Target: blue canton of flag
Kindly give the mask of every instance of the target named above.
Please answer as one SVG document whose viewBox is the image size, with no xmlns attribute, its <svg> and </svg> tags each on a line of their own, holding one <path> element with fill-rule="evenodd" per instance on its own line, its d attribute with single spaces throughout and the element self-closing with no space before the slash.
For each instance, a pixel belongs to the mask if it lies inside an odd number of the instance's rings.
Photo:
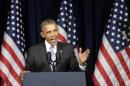
<svg viewBox="0 0 130 86">
<path fill-rule="evenodd" d="M 68 40 L 66 40 L 68 43 L 74 46 L 76 46 L 76 43 L 78 39 L 76 32 L 77 33 L 76 29 L 75 16 L 74 18 L 73 7 L 72 0 L 61 0 L 60 10 L 59 14 L 60 13 L 58 17 L 58 20 L 57 21 L 60 26 L 64 29 L 67 34 L 67 36 Z M 64 33 L 60 32 L 61 35 L 63 35 L 64 39 L 65 37 Z"/>
<path fill-rule="evenodd" d="M 25 50 L 24 51 L 25 47 L 25 38 L 24 31 L 23 22 L 22 15 L 23 17 L 22 13 L 21 4 L 18 0 L 12 0 L 11 10 L 9 14 L 11 16 L 8 16 L 7 27 L 6 33 L 9 34 L 9 35 L 18 47 L 20 51 L 24 54 Z"/>
<path fill-rule="evenodd" d="M 25 46 L 25 39 L 23 23 L 22 6 L 22 0 L 11 0 L 11 4 L 9 14 L 8 12 L 7 27 L 4 33 L 4 36 L 1 48 L 0 57 L 0 77 L 2 77 L 2 86 L 21 86 L 22 84 L 22 83 L 19 77 L 21 72 L 24 68 L 25 64 L 24 58 Z"/>
<path fill-rule="evenodd" d="M 112 10 L 112 14 L 110 14 L 110 18 L 111 17 L 108 21 L 107 29 L 106 34 L 105 34 L 114 50 L 116 51 L 114 52 L 117 52 L 123 49 L 129 45 L 130 43 L 130 22 L 128 20 L 128 14 L 127 10 L 128 12 L 127 8 L 124 3 L 124 0 L 119 1 L 120 0 L 116 0 L 118 1 L 113 5 L 116 7 L 113 9 Z"/>
</svg>

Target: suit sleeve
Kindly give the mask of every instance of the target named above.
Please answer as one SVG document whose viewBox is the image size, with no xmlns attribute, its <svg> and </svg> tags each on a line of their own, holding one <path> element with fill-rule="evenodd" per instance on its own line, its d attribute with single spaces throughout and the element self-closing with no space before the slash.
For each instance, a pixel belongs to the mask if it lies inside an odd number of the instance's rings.
<svg viewBox="0 0 130 86">
<path fill-rule="evenodd" d="M 70 57 L 71 55 L 70 59 L 71 57 L 70 62 L 70 71 L 73 71 L 71 72 L 76 71 L 82 71 L 79 66 L 79 64 L 77 60 L 76 56 L 74 52 L 74 50 L 71 46 L 70 48 L 71 52 L 70 50 Z"/>
<path fill-rule="evenodd" d="M 26 65 L 25 66 L 25 70 L 31 71 L 31 73 L 34 69 L 33 64 L 33 55 L 34 57 L 32 49 L 30 48 L 27 53 L 27 58 L 25 59 Z"/>
</svg>

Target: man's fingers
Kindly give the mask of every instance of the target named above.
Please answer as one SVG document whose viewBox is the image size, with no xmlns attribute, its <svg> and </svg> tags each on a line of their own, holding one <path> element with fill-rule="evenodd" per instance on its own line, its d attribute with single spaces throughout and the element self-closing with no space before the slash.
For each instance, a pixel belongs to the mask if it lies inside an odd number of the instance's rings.
<svg viewBox="0 0 130 86">
<path fill-rule="evenodd" d="M 20 78 L 22 81 L 25 74 L 31 72 L 29 71 L 22 71 L 20 75 Z"/>
</svg>

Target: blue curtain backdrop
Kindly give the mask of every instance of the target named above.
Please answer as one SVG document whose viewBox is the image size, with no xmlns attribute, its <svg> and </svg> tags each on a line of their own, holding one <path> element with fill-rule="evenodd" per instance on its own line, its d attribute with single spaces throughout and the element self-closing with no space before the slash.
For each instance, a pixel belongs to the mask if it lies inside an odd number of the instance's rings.
<svg viewBox="0 0 130 86">
<path fill-rule="evenodd" d="M 93 75 L 94 67 L 99 47 L 106 22 L 106 21 L 109 16 L 110 11 L 112 4 L 114 0 L 73 0 L 74 10 L 75 15 L 78 28 L 79 44 L 79 45 L 85 49 L 88 48 L 91 50 L 91 54 L 89 58 L 88 59 L 87 65 L 86 80 L 88 86 L 94 85 L 93 84 L 91 76 Z M 39 33 L 40 31 L 40 22 L 47 18 L 51 18 L 55 20 L 57 20 L 58 12 L 59 12 L 60 0 L 23 0 L 24 2 L 23 6 L 24 10 L 23 12 L 24 16 L 25 30 L 26 40 L 26 44 L 27 48 L 31 46 L 40 42 L 41 42 L 41 38 Z M 0 44 L 1 44 L 3 36 L 3 33 L 6 28 L 6 25 L 7 15 L 10 5 L 10 0 L 0 0 Z M 129 13 L 130 15 L 130 3 L 128 6 Z M 128 0 L 127 0 L 128 4 L 130 1 Z"/>
</svg>

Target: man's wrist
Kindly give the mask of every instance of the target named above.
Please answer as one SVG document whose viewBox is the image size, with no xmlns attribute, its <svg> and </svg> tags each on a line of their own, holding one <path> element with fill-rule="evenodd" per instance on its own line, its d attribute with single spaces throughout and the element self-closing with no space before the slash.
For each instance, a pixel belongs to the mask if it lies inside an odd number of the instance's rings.
<svg viewBox="0 0 130 86">
<path fill-rule="evenodd" d="M 86 66 L 88 64 L 85 62 L 80 64 L 82 66 Z"/>
</svg>

